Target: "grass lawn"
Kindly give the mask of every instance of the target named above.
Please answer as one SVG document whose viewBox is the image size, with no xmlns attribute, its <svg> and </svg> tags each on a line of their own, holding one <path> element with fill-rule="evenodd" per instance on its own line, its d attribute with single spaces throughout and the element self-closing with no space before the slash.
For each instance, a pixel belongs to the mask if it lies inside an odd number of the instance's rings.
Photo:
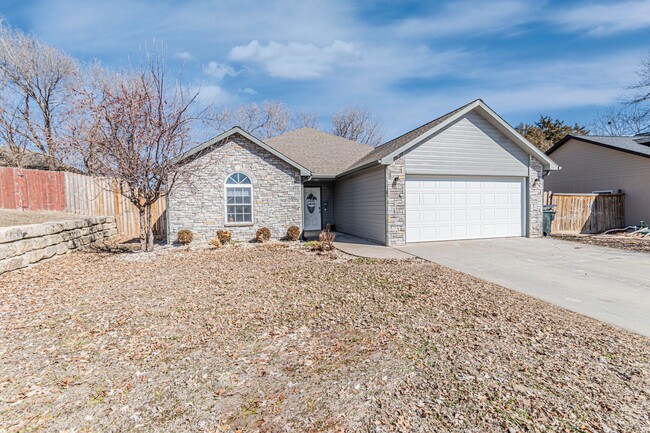
<svg viewBox="0 0 650 433">
<path fill-rule="evenodd" d="M 78 252 L 33 268 L 0 275 L 0 431 L 83 431 L 402 432 L 499 432 L 503 431 L 632 432 L 650 431 L 650 340 L 443 267 L 420 261 L 377 261 L 328 257 L 276 243 L 257 247 L 194 251 L 177 248 L 146 254 Z"/>
</svg>

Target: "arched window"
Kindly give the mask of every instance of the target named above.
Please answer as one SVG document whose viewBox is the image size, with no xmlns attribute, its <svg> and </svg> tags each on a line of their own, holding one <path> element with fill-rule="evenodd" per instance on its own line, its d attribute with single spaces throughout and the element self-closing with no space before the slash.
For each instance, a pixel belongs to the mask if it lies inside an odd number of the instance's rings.
<svg viewBox="0 0 650 433">
<path fill-rule="evenodd" d="M 242 173 L 233 173 L 227 178 L 225 186 L 226 194 L 226 223 L 233 224 L 237 224 L 252 223 L 252 184 L 249 177 Z"/>
</svg>

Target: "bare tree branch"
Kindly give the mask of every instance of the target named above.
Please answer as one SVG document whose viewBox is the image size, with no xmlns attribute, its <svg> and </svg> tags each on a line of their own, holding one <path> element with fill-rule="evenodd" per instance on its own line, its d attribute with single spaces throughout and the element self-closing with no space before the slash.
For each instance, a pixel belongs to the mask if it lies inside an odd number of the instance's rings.
<svg viewBox="0 0 650 433">
<path fill-rule="evenodd" d="M 291 123 L 292 129 L 297 129 L 306 127 L 307 128 L 320 129 L 319 117 L 317 113 L 308 112 L 301 110 L 293 116 Z"/>
<path fill-rule="evenodd" d="M 282 103 L 274 101 L 265 101 L 260 104 L 253 103 L 236 107 L 225 106 L 217 110 L 210 110 L 205 118 L 206 123 L 218 131 L 223 132 L 235 126 L 238 126 L 262 140 L 276 136 L 287 132 L 290 128 L 290 122 L 291 116 L 287 107 Z"/>
<path fill-rule="evenodd" d="M 383 137 L 383 133 L 378 122 L 374 120 L 369 110 L 363 107 L 355 106 L 350 106 L 334 113 L 331 118 L 332 128 L 332 133 L 339 136 L 365 144 L 376 146 L 382 143 Z"/>
<path fill-rule="evenodd" d="M 628 88 L 635 92 L 634 96 L 631 98 L 630 103 L 635 104 L 642 103 L 650 100 L 650 53 L 641 61 L 640 69 L 637 71 L 638 81 Z"/>
<path fill-rule="evenodd" d="M 68 86 L 75 77 L 78 66 L 75 60 L 58 50 L 34 37 L 0 23 L 0 75 L 6 84 L 6 92 L 2 102 L 4 114 L 11 113 L 12 121 L 17 133 L 27 140 L 31 146 L 48 156 L 50 168 L 55 169 L 57 158 L 64 149 L 66 140 L 63 134 L 64 125 L 68 119 L 63 108 L 70 103 L 72 95 Z"/>
<path fill-rule="evenodd" d="M 598 114 L 593 122 L 592 132 L 598 135 L 625 136 L 630 136 L 650 131 L 650 106 L 646 103 L 636 103 L 632 104 L 622 104 L 608 109 Z"/>
</svg>

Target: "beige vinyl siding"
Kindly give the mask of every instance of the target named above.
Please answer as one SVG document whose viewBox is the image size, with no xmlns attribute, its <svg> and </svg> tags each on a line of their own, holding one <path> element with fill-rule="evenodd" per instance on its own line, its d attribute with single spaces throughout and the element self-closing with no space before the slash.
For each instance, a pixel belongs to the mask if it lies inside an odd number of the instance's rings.
<svg viewBox="0 0 650 433">
<path fill-rule="evenodd" d="M 325 228 L 327 224 L 334 224 L 334 208 L 333 193 L 332 182 L 309 181 L 304 183 L 304 187 L 320 187 L 321 191 L 322 227 Z M 324 205 L 327 201 L 327 207 L 325 210 Z"/>
<path fill-rule="evenodd" d="M 482 116 L 475 112 L 470 112 L 453 123 L 422 144 L 418 146 L 405 155 L 406 173 L 415 174 L 498 176 L 528 176 L 528 163 L 529 157 L 526 152 L 506 137 Z"/>
<path fill-rule="evenodd" d="M 637 224 L 642 220 L 650 223 L 650 158 L 640 156 L 572 139 L 567 142 L 549 156 L 561 166 L 561 170 L 552 172 L 545 180 L 545 190 L 560 193 L 590 193 L 594 191 L 611 190 L 616 193 L 620 189 L 626 194 L 625 205 L 625 216 L 626 224 L 630 225 Z"/>
<path fill-rule="evenodd" d="M 334 214 L 336 230 L 342 232 L 385 243 L 386 223 L 386 192 L 385 167 L 382 166 L 365 170 L 350 176 L 345 177 L 335 182 L 334 187 Z"/>
</svg>

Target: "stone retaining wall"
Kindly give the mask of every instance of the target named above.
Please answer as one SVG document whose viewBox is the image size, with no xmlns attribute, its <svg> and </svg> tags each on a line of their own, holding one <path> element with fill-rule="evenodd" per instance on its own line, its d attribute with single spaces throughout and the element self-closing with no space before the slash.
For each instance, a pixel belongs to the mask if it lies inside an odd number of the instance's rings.
<svg viewBox="0 0 650 433">
<path fill-rule="evenodd" d="M 9 227 L 0 228 L 0 274 L 17 269 L 26 267 L 30 265 L 68 252 L 114 235 L 117 233 L 114 217 L 88 217 L 88 218 Z"/>
</svg>

